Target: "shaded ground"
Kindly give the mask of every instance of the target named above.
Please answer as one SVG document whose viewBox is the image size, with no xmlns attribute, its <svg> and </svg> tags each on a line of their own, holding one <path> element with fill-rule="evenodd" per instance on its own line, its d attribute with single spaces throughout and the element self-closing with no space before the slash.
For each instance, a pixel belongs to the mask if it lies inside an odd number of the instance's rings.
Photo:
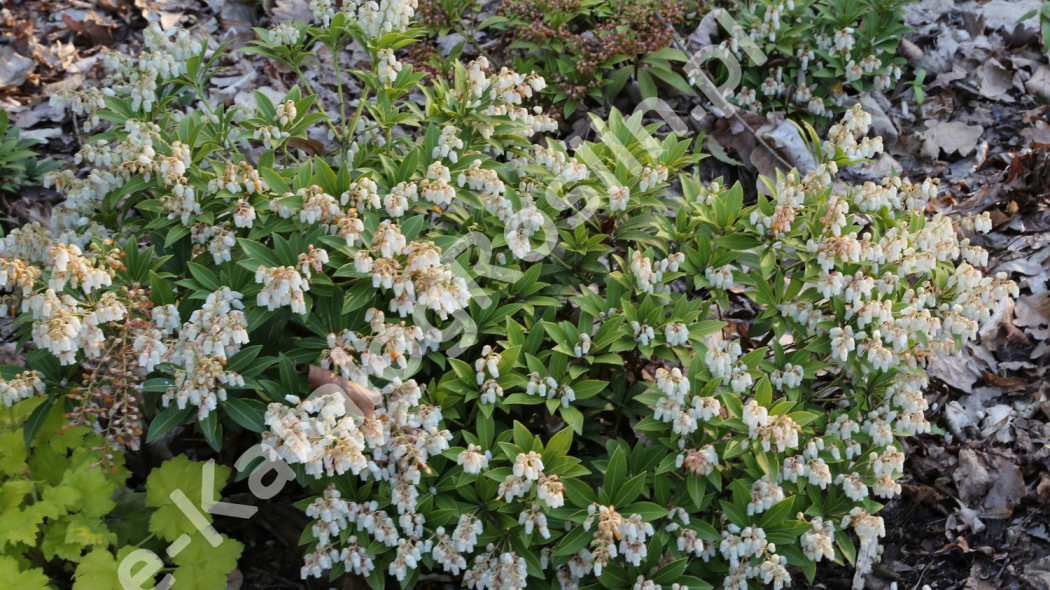
<svg viewBox="0 0 1050 590">
<path fill-rule="evenodd" d="M 942 181 L 938 208 L 961 214 L 991 211 L 995 229 L 979 243 L 992 253 L 987 272 L 1007 272 L 1022 288 L 1016 303 L 1001 310 L 964 353 L 930 368 L 934 379 L 928 395 L 935 434 L 910 439 L 902 495 L 884 510 L 887 532 L 883 562 L 869 578 L 869 588 L 930 589 L 984 590 L 1026 588 L 1050 590 L 1050 293 L 1050 73 L 1035 19 L 1016 22 L 1041 3 L 1036 0 L 949 1 L 925 0 L 908 7 L 908 24 L 915 29 L 902 48 L 915 72 L 925 71 L 925 92 L 921 102 L 910 85 L 862 99 L 873 116 L 875 131 L 886 139 L 888 157 L 850 173 L 858 179 L 879 178 L 894 168 L 917 182 L 930 175 Z M 96 83 L 103 48 L 131 52 L 141 45 L 141 31 L 150 20 L 189 27 L 196 36 L 220 42 L 247 35 L 268 18 L 303 18 L 306 0 L 280 0 L 249 4 L 220 0 L 5 0 L 0 0 L 0 103 L 26 135 L 43 140 L 42 154 L 68 161 L 83 138 L 70 114 L 50 108 L 45 98 L 56 89 Z M 298 579 L 300 553 L 294 543 L 307 520 L 290 505 L 269 505 L 258 517 L 227 532 L 242 540 L 253 558 L 231 577 L 231 588 L 307 588 Z M 743 123 L 710 118 L 693 122 L 748 166 L 739 170 L 711 158 L 709 173 L 752 182 L 757 172 L 769 173 L 774 159 L 763 143 L 794 164 L 799 155 L 777 130 L 781 118 L 744 114 Z M 254 89 L 284 94 L 283 73 L 257 67 L 243 56 L 220 78 L 231 101 Z M 58 196 L 39 187 L 27 187 L 17 195 L 0 195 L 0 211 L 20 222 L 46 219 Z M 814 588 L 848 588 L 853 572 L 843 567 L 822 568 Z M 681 96 L 670 100 L 684 119 L 696 101 Z M 12 344 L 0 345 L 0 363 L 19 362 Z M 323 93 L 332 91 L 325 73 L 315 73 L 315 87 Z M 205 445 L 183 440 L 189 452 L 208 457 Z M 563 124 L 570 135 L 585 129 L 576 118 Z M 230 493 L 246 491 L 237 483 Z M 347 62 L 361 58 L 348 52 Z"/>
</svg>

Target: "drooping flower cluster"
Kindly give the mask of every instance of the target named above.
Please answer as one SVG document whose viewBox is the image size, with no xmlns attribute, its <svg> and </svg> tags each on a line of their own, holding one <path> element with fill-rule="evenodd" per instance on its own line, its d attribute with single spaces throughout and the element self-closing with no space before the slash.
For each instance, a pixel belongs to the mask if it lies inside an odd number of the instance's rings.
<svg viewBox="0 0 1050 590">
<path fill-rule="evenodd" d="M 219 400 L 225 400 L 227 393 L 226 387 L 244 387 L 244 380 L 238 373 L 225 370 L 225 364 L 243 345 L 248 343 L 247 324 L 243 311 L 242 294 L 223 287 L 208 296 L 203 307 L 193 312 L 187 322 L 178 330 L 177 339 L 171 344 L 167 359 L 176 365 L 174 385 L 167 390 L 162 399 L 165 406 L 173 402 L 181 409 L 189 404 L 198 407 L 197 414 L 201 420 L 215 409 Z M 171 310 L 159 315 L 157 319 L 166 323 L 166 317 L 170 314 L 177 318 L 177 311 Z"/>
<path fill-rule="evenodd" d="M 903 61 L 893 57 L 899 33 L 893 28 L 894 20 L 900 21 L 899 12 L 877 24 L 841 20 L 842 16 L 789 0 L 762 0 L 748 10 L 735 14 L 749 30 L 746 39 L 734 34 L 720 44 L 720 49 L 742 61 L 762 50 L 764 61 L 775 63 L 776 67 L 748 69 L 743 87 L 728 96 L 741 106 L 758 111 L 780 106 L 822 117 L 830 116 L 836 107 L 842 107 L 848 88 L 885 90 L 901 79 Z M 820 75 L 816 72 L 835 72 L 839 77 Z M 873 6 L 865 3 L 859 7 L 861 13 Z M 798 30 L 807 30 L 807 38 L 798 37 Z M 843 83 L 822 85 L 829 79 Z M 858 35 L 865 37 L 858 44 Z M 785 52 L 784 46 L 794 50 Z"/>
<path fill-rule="evenodd" d="M 29 370 L 21 373 L 9 380 L 0 379 L 0 401 L 8 408 L 18 402 L 28 398 L 43 394 L 45 390 L 43 382 L 38 372 L 34 370 Z"/>
<path fill-rule="evenodd" d="M 407 570 L 415 568 L 422 552 L 430 552 L 430 541 L 423 542 L 425 517 L 417 512 L 418 486 L 421 475 L 432 473 L 427 460 L 448 448 L 452 435 L 441 427 L 441 408 L 421 403 L 423 392 L 413 379 L 403 383 L 396 379 L 382 390 L 382 403 L 372 415 L 358 416 L 347 414 L 344 399 L 336 392 L 303 400 L 290 395 L 291 407 L 276 403 L 269 406 L 265 418 L 269 430 L 263 433 L 263 442 L 272 454 L 289 463 L 304 465 L 307 474 L 318 478 L 350 474 L 365 480 L 371 479 L 390 482 L 397 521 L 374 502 L 368 505 L 341 502 L 332 488 L 312 505 L 310 515 L 319 518 L 313 529 L 319 543 L 307 557 L 302 577 L 319 576 L 336 561 L 343 561 L 348 570 L 366 573 L 372 568 L 370 558 L 354 540 L 338 545 L 339 533 L 349 527 L 397 549 L 397 556 L 390 566 L 390 574 L 403 580 Z"/>
</svg>

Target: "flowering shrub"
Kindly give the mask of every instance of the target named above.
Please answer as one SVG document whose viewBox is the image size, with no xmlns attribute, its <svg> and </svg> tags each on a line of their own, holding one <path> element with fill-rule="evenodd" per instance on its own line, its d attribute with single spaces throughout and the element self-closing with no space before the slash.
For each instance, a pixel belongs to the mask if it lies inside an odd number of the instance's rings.
<svg viewBox="0 0 1050 590">
<path fill-rule="evenodd" d="M 728 98 L 741 106 L 759 111 L 775 108 L 820 117 L 828 117 L 843 110 L 843 99 L 851 92 L 889 89 L 900 81 L 906 60 L 896 54 L 900 40 L 909 29 L 903 23 L 903 7 L 911 0 L 749 0 L 733 4 L 732 15 L 767 58 L 762 65 L 750 63 L 740 43 L 734 38 L 721 43 L 745 65 L 742 74 L 742 88 Z"/>
<path fill-rule="evenodd" d="M 682 52 L 669 46 L 676 33 L 674 27 L 688 17 L 695 17 L 707 9 L 707 2 L 700 0 L 602 0 L 595 2 L 576 0 L 515 0 L 500 4 L 500 14 L 487 22 L 496 30 L 506 30 L 511 36 L 510 49 L 520 50 L 522 57 L 516 65 L 520 71 L 536 70 L 553 84 L 548 93 L 551 102 L 564 104 L 563 111 L 568 117 L 586 100 L 602 102 L 619 94 L 632 77 L 637 81 L 643 98 L 657 97 L 657 85 L 661 83 L 685 93 L 691 93 L 689 85 L 675 68 L 674 63 L 684 64 L 688 59 Z"/>
<path fill-rule="evenodd" d="M 81 150 L 86 175 L 67 170 L 50 178 L 68 197 L 51 230 L 30 224 L 0 241 L 0 286 L 35 352 L 29 361 L 44 386 L 42 408 L 72 398 L 75 418 L 106 433 L 109 452 L 134 447 L 147 420 L 147 441 L 187 426 L 221 450 L 226 429 L 258 431 L 270 457 L 285 461 L 313 492 L 298 505 L 315 521 L 305 533 L 304 578 L 353 574 L 379 589 L 391 578 L 406 588 L 427 572 L 447 572 L 473 588 L 576 587 L 786 587 L 797 570 L 811 580 L 821 559 L 855 564 L 858 584 L 877 558 L 883 527 L 877 499 L 895 496 L 904 458 L 897 438 L 926 431 L 923 370 L 930 358 L 956 351 L 1015 285 L 981 275 L 987 254 L 960 235 L 989 227 L 987 217 L 954 222 L 922 211 L 937 185 L 891 178 L 858 186 L 835 184 L 839 167 L 878 154 L 882 140 L 867 137 L 869 117 L 853 108 L 823 141 L 807 130 L 820 167 L 767 179 L 770 196 L 746 203 L 742 187 L 702 181 L 690 172 L 700 145 L 643 122 L 642 113 L 595 121 L 603 141 L 569 149 L 550 136 L 555 123 L 527 106 L 545 86 L 540 76 L 492 70 L 484 58 L 456 67 L 452 81 L 428 80 L 398 60 L 397 51 L 411 43 L 414 1 L 341 5 L 316 0 L 314 21 L 261 30 L 252 50 L 298 73 L 303 57 L 323 45 L 333 54 L 355 41 L 373 57 L 371 71 L 349 71 L 364 87 L 360 106 L 322 104 L 305 83 L 276 102 L 258 91 L 252 104 L 223 104 L 212 98 L 208 81 L 224 54 L 153 26 L 142 57 L 108 57 L 112 78 L 106 89 L 58 96 L 106 128 Z M 310 367 L 365 392 L 360 399 L 308 384 Z M 39 395 L 36 382 L 4 375 L 4 399 Z M 157 469 L 146 487 L 185 480 L 188 460 Z M 241 549 L 231 544 L 208 574 L 222 575 Z M 169 541 L 182 531 L 156 515 L 151 530 Z M 328 129 L 324 150 L 305 149 L 310 131 Z"/>
</svg>

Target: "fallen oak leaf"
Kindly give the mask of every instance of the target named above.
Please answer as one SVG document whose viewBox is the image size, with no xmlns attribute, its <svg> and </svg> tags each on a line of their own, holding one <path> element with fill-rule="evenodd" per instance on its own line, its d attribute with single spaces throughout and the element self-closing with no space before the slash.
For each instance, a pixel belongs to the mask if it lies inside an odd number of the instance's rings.
<svg viewBox="0 0 1050 590">
<path fill-rule="evenodd" d="M 107 46 L 113 43 L 113 30 L 117 25 L 111 19 L 106 19 L 94 12 L 85 13 L 79 21 L 67 11 L 62 13 L 63 22 L 78 38 L 87 42 L 93 46 Z"/>
<path fill-rule="evenodd" d="M 1021 377 L 1002 377 L 987 371 L 982 371 L 982 376 L 986 384 L 999 388 L 1005 393 L 1013 393 L 1022 392 L 1027 390 L 1028 380 Z"/>
<path fill-rule="evenodd" d="M 308 138 L 293 137 L 288 139 L 286 143 L 289 148 L 297 149 L 301 150 L 310 156 L 322 155 L 326 153 L 324 145 L 319 141 Z"/>
<path fill-rule="evenodd" d="M 367 418 L 374 416 L 374 409 L 382 400 L 381 394 L 370 389 L 361 386 L 330 371 L 311 364 L 308 374 L 308 384 L 311 390 L 310 398 L 336 393 L 342 394 L 345 398 L 345 406 L 347 413 Z"/>
<path fill-rule="evenodd" d="M 932 159 L 936 159 L 941 149 L 949 156 L 956 152 L 961 156 L 966 156 L 973 152 L 984 131 L 983 127 L 976 125 L 970 125 L 957 121 L 950 122 L 940 121 L 934 122 L 926 121 L 927 129 L 919 135 L 924 141 L 922 153 Z"/>
</svg>

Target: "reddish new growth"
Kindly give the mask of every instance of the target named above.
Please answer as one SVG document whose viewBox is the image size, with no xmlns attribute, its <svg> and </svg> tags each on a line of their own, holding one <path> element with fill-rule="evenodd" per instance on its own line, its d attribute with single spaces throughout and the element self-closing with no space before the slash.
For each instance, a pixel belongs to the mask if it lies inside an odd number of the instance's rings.
<svg viewBox="0 0 1050 590">
<path fill-rule="evenodd" d="M 416 12 L 421 23 L 430 31 L 437 31 L 451 26 L 451 22 L 450 16 L 440 0 L 420 0 L 418 7 Z"/>
<path fill-rule="evenodd" d="M 154 327 L 149 319 L 152 306 L 147 289 L 121 287 L 120 298 L 129 311 L 120 321 L 109 322 L 107 326 L 110 337 L 106 351 L 100 359 L 83 363 L 82 384 L 70 388 L 67 396 L 77 406 L 66 416 L 69 421 L 66 427 L 81 425 L 93 428 L 106 440 L 105 447 L 100 462 L 104 466 L 111 468 L 115 451 L 123 448 L 138 449 L 144 425 L 141 409 L 141 384 L 147 372 L 139 364 L 140 353 L 134 347 L 135 335 L 149 332 Z"/>
<path fill-rule="evenodd" d="M 635 60 L 669 46 L 675 34 L 674 26 L 682 22 L 687 14 L 706 11 L 706 0 L 648 0 L 614 1 L 597 9 L 584 8 L 581 0 L 511 0 L 500 5 L 500 13 L 510 19 L 515 40 L 539 45 L 549 49 L 560 46 L 555 52 L 575 61 L 575 71 L 570 73 L 558 72 L 550 76 L 552 82 L 565 92 L 567 98 L 580 100 L 601 83 L 598 68 L 615 66 L 620 56 Z"/>
</svg>

